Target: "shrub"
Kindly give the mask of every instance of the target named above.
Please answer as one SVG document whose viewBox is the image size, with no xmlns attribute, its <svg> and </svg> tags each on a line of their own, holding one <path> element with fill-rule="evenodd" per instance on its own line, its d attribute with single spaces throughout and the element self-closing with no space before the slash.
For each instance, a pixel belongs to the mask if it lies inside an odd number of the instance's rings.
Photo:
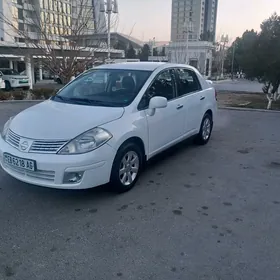
<svg viewBox="0 0 280 280">
<path fill-rule="evenodd" d="M 0 101 L 2 101 L 10 99 L 10 95 L 6 92 L 2 91 L 0 91 Z"/>
<path fill-rule="evenodd" d="M 25 92 L 20 90 L 21 91 L 15 91 L 11 92 L 11 94 L 14 100 L 22 100 L 26 98 L 26 94 Z"/>
<path fill-rule="evenodd" d="M 40 89 L 33 89 L 32 92 L 32 99 L 39 99 L 37 100 L 43 99 L 47 99 L 54 95 L 55 95 L 56 91 L 53 89 L 46 88 L 42 88 Z"/>
</svg>

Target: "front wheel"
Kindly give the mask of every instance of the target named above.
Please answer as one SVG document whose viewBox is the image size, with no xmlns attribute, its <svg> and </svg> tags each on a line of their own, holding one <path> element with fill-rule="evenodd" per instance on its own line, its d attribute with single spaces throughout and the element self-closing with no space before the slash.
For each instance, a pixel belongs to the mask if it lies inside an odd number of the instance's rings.
<svg viewBox="0 0 280 280">
<path fill-rule="evenodd" d="M 10 91 L 12 89 L 11 85 L 9 81 L 5 81 L 5 89 L 6 91 Z"/>
<path fill-rule="evenodd" d="M 201 123 L 200 130 L 197 136 L 196 137 L 195 142 L 200 145 L 204 145 L 207 144 L 210 139 L 212 131 L 213 125 L 213 121 L 212 116 L 208 113 L 206 113 L 203 118 Z"/>
<path fill-rule="evenodd" d="M 143 160 L 143 154 L 141 150 L 137 144 L 132 142 L 123 145 L 118 151 L 113 164 L 111 175 L 111 184 L 112 190 L 116 192 L 121 193 L 128 191 L 133 188 L 137 181 L 142 168 Z"/>
</svg>

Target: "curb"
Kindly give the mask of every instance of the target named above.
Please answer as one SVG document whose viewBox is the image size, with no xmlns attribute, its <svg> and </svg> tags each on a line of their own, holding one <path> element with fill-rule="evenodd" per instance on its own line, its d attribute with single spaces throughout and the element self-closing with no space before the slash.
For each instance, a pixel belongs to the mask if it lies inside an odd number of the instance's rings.
<svg viewBox="0 0 280 280">
<path fill-rule="evenodd" d="M 45 100 L 0 100 L 0 103 L 17 103 L 32 102 L 42 102 L 47 100 L 47 99 Z"/>
<path fill-rule="evenodd" d="M 227 110 L 244 111 L 258 112 L 273 113 L 280 113 L 280 111 L 279 110 L 275 110 L 259 109 L 245 108 L 235 107 L 219 106 L 218 109 Z"/>
</svg>

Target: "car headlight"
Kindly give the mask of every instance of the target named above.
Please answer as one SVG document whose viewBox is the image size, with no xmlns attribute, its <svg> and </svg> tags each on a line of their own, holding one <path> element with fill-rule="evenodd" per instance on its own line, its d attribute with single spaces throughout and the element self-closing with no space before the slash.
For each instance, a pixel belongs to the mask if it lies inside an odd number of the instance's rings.
<svg viewBox="0 0 280 280">
<path fill-rule="evenodd" d="M 83 133 L 69 142 L 58 151 L 58 154 L 62 154 L 66 155 L 71 154 L 81 154 L 89 152 L 94 150 L 106 143 L 106 142 L 112 138 L 112 136 L 109 132 L 104 129 L 100 128 L 97 127 Z"/>
<path fill-rule="evenodd" d="M 11 122 L 13 118 L 12 116 L 5 124 L 1 133 L 1 135 L 4 140 L 6 140 L 6 136 L 8 132 Z"/>
</svg>

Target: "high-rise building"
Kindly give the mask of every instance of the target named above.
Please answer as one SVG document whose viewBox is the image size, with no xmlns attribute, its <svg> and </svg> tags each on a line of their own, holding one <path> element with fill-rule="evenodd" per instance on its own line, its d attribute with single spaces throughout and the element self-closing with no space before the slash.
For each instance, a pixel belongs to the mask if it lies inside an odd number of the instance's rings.
<svg viewBox="0 0 280 280">
<path fill-rule="evenodd" d="M 185 41 L 188 35 L 189 40 L 197 41 L 201 39 L 207 41 L 214 41 L 216 29 L 217 8 L 218 4 L 218 0 L 172 0 L 172 11 L 171 34 L 171 41 L 176 42 Z"/>
</svg>

